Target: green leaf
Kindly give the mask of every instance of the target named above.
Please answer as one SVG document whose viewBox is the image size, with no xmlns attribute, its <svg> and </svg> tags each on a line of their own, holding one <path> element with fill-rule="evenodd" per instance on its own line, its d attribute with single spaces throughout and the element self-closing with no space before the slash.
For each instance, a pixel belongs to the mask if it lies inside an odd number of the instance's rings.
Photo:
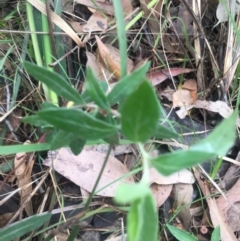
<svg viewBox="0 0 240 241">
<path fill-rule="evenodd" d="M 145 196 L 150 194 L 149 186 L 144 183 L 140 182 L 139 183 L 133 184 L 120 184 L 116 191 L 115 198 L 113 199 L 117 200 L 115 201 L 121 204 L 129 203 L 138 199 L 145 197 Z M 127 193 L 128 195 L 125 194 Z"/>
<path fill-rule="evenodd" d="M 221 123 L 213 132 L 209 134 L 209 136 L 202 140 L 198 143 L 194 145 L 188 150 L 184 150 L 178 151 L 171 153 L 165 154 L 151 160 L 151 164 L 161 173 L 165 175 L 169 175 L 175 172 L 180 170 L 194 165 L 205 161 L 208 159 L 218 155 L 221 156 L 225 155 L 229 149 L 233 146 L 236 137 L 235 126 L 236 119 L 237 113 L 237 109 L 231 116 L 231 117 Z"/>
<path fill-rule="evenodd" d="M 116 133 L 107 137 L 103 138 L 103 140 L 107 143 L 115 145 L 119 145 L 119 138 L 118 133 Z"/>
<path fill-rule="evenodd" d="M 30 115 L 32 116 L 27 116 L 22 119 L 23 122 L 30 124 L 34 126 L 41 127 L 45 126 L 49 126 L 49 123 L 44 120 L 37 115 Z"/>
<path fill-rule="evenodd" d="M 51 214 L 47 213 L 45 214 L 35 215 L 28 218 L 22 220 L 18 222 L 11 224 L 5 228 L 4 228 L 0 230 L 0 239 L 6 241 L 10 241 L 16 238 L 19 238 L 25 234 L 39 227 L 45 222 L 49 220 L 51 216 Z"/>
<path fill-rule="evenodd" d="M 75 134 L 67 132 L 62 130 L 58 130 L 58 132 L 54 135 L 52 140 L 51 143 L 51 150 L 60 149 L 58 148 L 69 146 L 70 142 L 77 138 L 77 136 Z"/>
<path fill-rule="evenodd" d="M 24 62 L 24 66 L 29 74 L 39 81 L 43 83 L 56 93 L 57 95 L 61 96 L 67 100 L 75 102 L 77 104 L 84 104 L 84 102 L 81 97 L 79 93 L 73 88 L 71 86 L 63 77 L 47 69 L 28 62 Z"/>
<path fill-rule="evenodd" d="M 181 241 L 185 240 L 183 241 L 198 241 L 198 239 L 196 237 L 185 231 L 177 228 L 171 225 L 167 224 L 167 227 L 173 236 L 179 240 Z"/>
<path fill-rule="evenodd" d="M 102 121 L 96 118 L 90 114 L 86 113 L 81 110 L 73 109 L 61 108 L 63 109 L 58 109 L 50 111 L 49 110 L 37 112 L 40 117 L 56 127 L 56 128 L 79 135 L 82 139 L 89 140 L 101 139 L 111 135 L 117 132 L 118 128 L 116 125 L 112 125 Z"/>
<path fill-rule="evenodd" d="M 135 200 L 131 205 L 129 213 L 127 217 L 127 228 L 128 240 L 131 241 L 145 241 L 147 240 L 156 241 L 158 240 L 157 235 L 158 237 L 158 219 L 157 210 L 155 206 L 153 198 L 151 194 L 148 195 L 140 199 Z"/>
<path fill-rule="evenodd" d="M 96 116 L 99 119 L 112 125 L 117 125 L 117 123 L 115 119 L 112 115 L 108 114 L 109 115 L 104 116 L 98 112 Z M 110 144 L 118 145 L 119 143 L 119 136 L 117 132 L 105 138 L 103 138 L 103 140 Z"/>
<path fill-rule="evenodd" d="M 44 102 L 40 104 L 41 110 L 54 109 L 58 109 L 59 107 L 49 102 Z"/>
<path fill-rule="evenodd" d="M 85 103 L 88 103 L 93 101 L 91 97 L 88 92 L 88 90 L 87 92 L 86 90 L 82 92 L 81 96 Z M 103 93 L 107 93 L 106 92 L 108 88 L 108 84 L 107 83 L 103 81 L 99 81 L 98 84 L 100 87 Z"/>
<path fill-rule="evenodd" d="M 213 153 L 205 153 L 204 151 L 200 152 L 188 150 L 187 151 L 183 150 L 179 151 L 178 151 L 171 153 L 164 154 L 158 157 L 151 160 L 151 163 L 153 167 L 157 169 L 157 171 L 163 174 L 164 175 L 169 175 L 182 169 L 190 167 L 198 163 L 199 163 L 203 162 L 212 157 L 215 156 Z"/>
<path fill-rule="evenodd" d="M 138 69 L 129 75 L 123 78 L 116 84 L 107 97 L 111 105 L 116 104 L 116 103 L 121 101 L 125 98 L 129 96 L 132 92 L 134 92 L 141 82 L 144 80 L 146 72 L 147 72 L 150 66 L 150 63 L 148 62 L 142 66 Z"/>
<path fill-rule="evenodd" d="M 160 110 L 158 100 L 152 87 L 149 82 L 145 80 L 146 81 L 142 82 L 136 91 L 126 99 L 120 109 L 121 115 L 121 121 L 123 134 L 130 140 L 137 142 L 144 142 L 153 135 L 157 127 L 160 114 Z"/>
<path fill-rule="evenodd" d="M 214 230 L 211 237 L 211 241 L 220 241 L 220 226 L 217 226 Z"/>
<path fill-rule="evenodd" d="M 77 236 L 79 232 L 79 226 L 74 226 L 73 229 L 72 229 L 70 234 L 67 240 L 68 241 L 72 241 L 76 240 Z"/>
<path fill-rule="evenodd" d="M 165 139 L 172 138 L 178 138 L 179 136 L 176 132 L 172 131 L 165 127 L 159 124 L 157 127 L 157 128 L 154 134 L 154 137 L 161 139 L 167 138 Z"/>
<path fill-rule="evenodd" d="M 209 136 L 199 142 L 193 146 L 192 146 L 191 150 L 198 151 L 204 151 L 209 153 L 213 153 L 220 156 L 226 155 L 227 151 L 234 145 L 236 136 L 236 127 L 235 129 L 236 120 L 238 115 L 237 108 L 232 115 L 226 120 L 222 121 L 214 130 L 213 132 L 209 134 Z"/>
<path fill-rule="evenodd" d="M 38 115 L 30 115 L 32 116 L 27 116 L 22 119 L 23 122 L 30 124 L 34 126 L 43 127 L 47 127 L 49 126 L 48 122 L 47 122 L 39 117 Z M 41 109 L 43 110 L 47 110 L 51 111 L 52 110 L 59 109 L 59 107 L 58 107 L 53 104 L 48 102 L 45 102 L 41 104 Z"/>
<path fill-rule="evenodd" d="M 69 146 L 74 155 L 76 155 L 80 154 L 83 149 L 85 144 L 86 144 L 86 141 L 82 139 L 79 137 L 77 138 L 76 138 L 69 143 Z"/>
<path fill-rule="evenodd" d="M 0 155 L 4 155 L 15 154 L 19 152 L 32 152 L 41 151 L 45 151 L 50 149 L 50 144 L 48 143 L 41 143 L 39 144 L 20 145 L 16 145 L 4 146 L 0 146 Z"/>
<path fill-rule="evenodd" d="M 110 105 L 102 89 L 99 84 L 99 82 L 97 79 L 97 78 L 93 72 L 90 68 L 87 68 L 87 75 L 85 84 L 86 90 L 89 94 L 95 103 L 101 108 L 108 111 L 110 110 Z"/>
</svg>

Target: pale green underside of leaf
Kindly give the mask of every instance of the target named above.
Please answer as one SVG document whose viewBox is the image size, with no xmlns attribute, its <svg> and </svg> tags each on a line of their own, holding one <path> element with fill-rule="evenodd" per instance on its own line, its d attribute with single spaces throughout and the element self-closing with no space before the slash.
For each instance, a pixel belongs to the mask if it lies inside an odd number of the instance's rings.
<svg viewBox="0 0 240 241">
<path fill-rule="evenodd" d="M 128 237 L 129 241 L 147 241 L 145 240 L 157 241 L 158 231 L 158 218 L 157 211 L 152 194 L 150 194 L 138 200 L 135 200 L 132 204 L 129 214 L 127 218 L 127 225 Z"/>
<path fill-rule="evenodd" d="M 233 145 L 236 137 L 235 126 L 237 111 L 235 111 L 230 118 L 224 121 L 207 137 L 191 147 L 189 150 L 184 150 L 178 151 L 171 153 L 165 154 L 151 160 L 151 164 L 161 173 L 165 175 L 169 175 L 180 170 L 197 164 L 206 161 L 206 160 L 215 156 L 224 156 L 227 152 Z"/>
</svg>

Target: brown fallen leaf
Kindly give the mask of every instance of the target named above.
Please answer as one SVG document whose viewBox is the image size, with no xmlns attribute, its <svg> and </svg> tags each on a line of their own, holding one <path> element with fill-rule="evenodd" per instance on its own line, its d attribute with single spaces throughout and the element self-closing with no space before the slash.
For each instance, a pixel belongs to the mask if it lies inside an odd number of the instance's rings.
<svg viewBox="0 0 240 241">
<path fill-rule="evenodd" d="M 197 84 L 196 80 L 192 79 L 187 79 L 189 80 L 186 80 L 182 86 L 182 89 L 190 91 L 191 96 L 193 100 L 193 103 L 195 103 L 197 99 Z"/>
<path fill-rule="evenodd" d="M 102 66 L 102 65 L 97 59 L 95 55 L 89 52 L 86 52 L 87 58 L 87 67 L 90 67 L 93 71 L 99 80 L 106 81 L 110 81 L 112 77 L 112 74 Z"/>
<path fill-rule="evenodd" d="M 191 110 L 193 106 L 194 105 L 189 105 L 191 106 L 184 106 L 180 107 L 180 109 L 176 111 L 176 113 L 180 119 L 184 119 L 187 115 L 189 110 Z"/>
<path fill-rule="evenodd" d="M 214 101 L 216 102 L 211 101 L 201 100 L 197 99 L 195 103 L 191 105 L 190 95 L 192 100 L 193 100 L 192 96 L 190 92 L 188 94 L 186 91 L 186 97 L 184 97 L 184 93 L 183 91 L 183 96 L 178 96 L 178 94 L 175 94 L 176 100 L 175 98 L 174 102 L 176 108 L 180 103 L 180 110 L 176 112 L 181 119 L 185 118 L 187 114 L 189 109 L 196 108 L 205 109 L 214 112 L 218 113 L 224 118 L 228 118 L 233 112 L 233 111 L 225 102 L 221 101 Z M 160 92 L 160 96 L 162 96 L 166 97 L 169 101 L 173 101 L 173 95 L 177 92 L 173 92 L 175 91 L 169 87 L 167 87 L 167 88 Z M 189 99 L 189 105 L 183 105 L 183 103 L 179 102 L 179 98 L 184 100 L 185 98 Z M 236 123 L 237 126 L 240 126 L 240 120 L 238 119 Z"/>
<path fill-rule="evenodd" d="M 85 188 L 80 187 L 81 194 L 83 199 L 85 199 L 89 197 L 90 195 L 90 193 L 84 189 Z"/>
<path fill-rule="evenodd" d="M 149 181 L 150 184 L 155 183 L 163 185 L 173 184 L 182 183 L 189 184 L 193 184 L 195 181 L 195 179 L 193 175 L 189 170 L 185 169 L 175 173 L 168 176 L 164 176 L 158 172 L 157 171 L 155 168 L 150 168 L 149 171 L 150 180 Z"/>
<path fill-rule="evenodd" d="M 8 119 L 11 125 L 12 129 L 12 131 L 7 133 L 6 137 L 4 141 L 4 145 L 11 145 L 9 144 L 14 143 L 15 145 L 16 140 L 14 136 L 14 132 L 17 132 L 17 130 L 19 127 L 21 123 L 21 119 L 22 113 L 23 112 L 20 108 L 19 110 L 13 112 L 13 113 Z"/>
<path fill-rule="evenodd" d="M 21 153 L 17 153 L 14 160 L 15 171 L 15 175 L 17 179 L 19 189 L 20 188 L 21 188 L 20 195 L 20 204 L 21 206 L 30 195 L 32 191 L 32 186 L 27 184 L 32 182 L 31 175 L 32 169 L 34 162 L 32 159 L 32 154 Z M 33 215 L 32 201 L 29 201 L 26 205 L 25 209 L 28 215 L 29 216 Z M 23 144 L 25 145 L 30 144 L 30 143 L 31 142 L 27 141 Z M 25 186 L 28 185 L 27 187 Z"/>
<path fill-rule="evenodd" d="M 111 15 L 113 16 L 114 14 L 114 9 L 112 4 L 105 2 L 103 2 L 95 0 L 94 2 L 90 0 L 75 0 L 75 3 L 78 3 L 94 9 L 98 9 L 97 10 L 101 11 L 106 14 Z"/>
<path fill-rule="evenodd" d="M 70 23 L 72 27 L 76 32 L 77 33 L 83 33 L 83 25 L 82 25 L 77 21 L 71 21 L 68 23 Z"/>
<path fill-rule="evenodd" d="M 225 223 L 226 221 L 235 233 L 235 231 L 240 231 L 240 179 L 238 179 L 238 180 L 232 188 L 225 194 L 227 198 L 227 199 L 222 196 L 220 196 L 217 200 L 217 204 L 218 208 L 221 212 L 223 215 Z"/>
<path fill-rule="evenodd" d="M 91 16 L 87 22 L 83 27 L 83 31 L 85 32 L 89 32 L 90 33 L 95 31 L 101 31 L 101 32 L 106 30 L 108 26 L 107 25 L 107 20 L 99 11 L 95 11 Z"/>
<path fill-rule="evenodd" d="M 104 161 L 106 154 L 101 153 L 96 151 L 89 151 L 84 149 L 80 154 L 76 156 L 71 152 L 69 148 L 63 148 L 56 151 L 50 151 L 48 154 L 48 158 L 42 163 L 47 166 L 52 167 L 59 173 L 79 186 L 83 188 L 89 192 L 91 192 L 97 179 L 99 173 Z M 97 190 L 101 190 L 95 194 L 98 195 L 112 197 L 114 196 L 117 186 L 121 183 L 135 183 L 132 176 L 127 177 L 116 182 L 113 182 L 120 178 L 124 175 L 128 173 L 128 169 L 118 160 L 112 156 L 110 156 L 101 179 L 98 185 Z M 105 188 L 102 190 L 100 189 Z"/>
<path fill-rule="evenodd" d="M 171 185 L 160 185 L 156 183 L 153 183 L 150 187 L 151 190 L 153 194 L 157 207 L 163 206 L 162 205 L 166 200 L 169 196 L 171 194 L 172 188 L 173 185 L 169 184 Z"/>
<path fill-rule="evenodd" d="M 196 70 L 193 69 L 181 68 L 172 68 L 168 69 L 165 69 L 157 71 L 152 73 L 148 73 L 147 76 L 148 80 L 149 78 L 153 86 L 155 86 L 161 83 L 165 80 L 171 78 L 171 76 L 176 76 L 184 73 L 188 73 Z"/>
<path fill-rule="evenodd" d="M 4 228 L 8 223 L 12 217 L 13 217 L 14 213 L 7 213 L 0 215 L 0 228 Z"/>
<path fill-rule="evenodd" d="M 168 86 L 164 89 L 162 90 L 160 90 L 159 95 L 162 96 L 166 97 L 169 101 L 172 101 L 172 97 L 174 92 L 176 91 Z"/>
<path fill-rule="evenodd" d="M 193 19 L 191 13 L 184 4 L 180 4 L 179 7 L 178 16 L 176 20 L 176 21 L 173 22 L 173 24 L 176 30 L 176 32 L 179 36 L 180 39 L 185 39 L 186 37 L 186 33 L 188 36 L 192 36 L 193 34 Z"/>
<path fill-rule="evenodd" d="M 152 1 L 150 0 L 140 0 L 139 3 L 140 1 L 141 8 L 143 12 L 143 18 L 146 19 L 150 30 L 153 35 L 154 40 L 156 41 L 158 37 L 156 33 L 158 33 L 160 30 L 160 16 L 162 12 L 165 2 L 162 0 L 157 1 L 157 3 L 149 9 L 147 5 Z M 165 32 L 164 28 L 161 29 L 162 35 L 161 39 L 158 40 L 158 44 L 162 46 L 162 47 L 166 49 L 170 52 L 175 52 L 175 48 L 173 47 L 169 37 L 165 34 L 164 30 Z"/>
<path fill-rule="evenodd" d="M 221 101 L 214 101 L 216 102 L 211 101 L 201 100 L 197 100 L 194 107 L 197 108 L 201 108 L 214 112 L 219 113 L 222 117 L 227 118 L 233 113 L 233 111 L 225 102 Z"/>
<path fill-rule="evenodd" d="M 127 0 L 121 0 L 122 4 L 123 11 L 125 15 L 130 15 L 128 14 L 132 13 L 133 9 L 131 3 L 131 1 Z"/>
<path fill-rule="evenodd" d="M 121 0 L 122 4 L 123 12 L 125 16 L 130 15 L 128 14 L 132 13 L 133 9 L 132 6 L 131 1 L 127 0 Z M 99 0 L 95 2 L 98 2 L 96 3 L 100 5 L 106 3 L 106 1 L 104 0 Z M 90 11 L 94 12 L 95 11 L 94 9 L 90 9 Z"/>
<path fill-rule="evenodd" d="M 99 38 L 98 36 L 95 36 L 96 40 L 98 46 L 99 60 L 104 67 L 110 72 L 114 74 L 114 76 L 118 79 L 120 79 L 121 75 L 120 68 L 121 63 L 120 54 L 119 50 L 112 46 L 108 44 L 104 44 Z M 133 61 L 128 58 L 128 65 L 127 63 L 128 69 L 128 73 L 130 73 L 132 71 L 133 67 Z"/>
<path fill-rule="evenodd" d="M 147 58 L 139 60 L 137 63 L 136 62 L 132 70 L 132 72 L 136 70 L 145 64 L 148 60 Z"/>
<path fill-rule="evenodd" d="M 194 103 L 194 101 L 191 95 L 190 91 L 182 89 L 177 91 L 173 94 L 173 105 L 174 109 L 176 107 L 183 107 L 192 106 Z"/>
<path fill-rule="evenodd" d="M 175 208 L 180 208 L 180 212 L 177 215 L 181 221 L 185 230 L 189 230 L 191 223 L 192 217 L 191 213 L 190 208 L 192 202 L 193 190 L 193 186 L 190 184 L 186 184 L 178 183 L 173 186 L 173 192 Z M 184 208 L 182 207 L 185 206 Z"/>
<path fill-rule="evenodd" d="M 197 181 L 203 193 L 203 194 L 206 198 L 207 203 L 208 205 L 212 223 L 215 229 L 218 226 L 220 226 L 220 230 L 221 240 L 224 241 L 237 241 L 232 229 L 230 227 L 224 220 L 223 214 L 222 213 L 218 208 L 215 198 L 212 198 L 208 187 L 206 182 L 205 182 L 200 178 L 200 174 L 197 172 L 195 168 L 194 169 L 194 174 Z"/>
</svg>

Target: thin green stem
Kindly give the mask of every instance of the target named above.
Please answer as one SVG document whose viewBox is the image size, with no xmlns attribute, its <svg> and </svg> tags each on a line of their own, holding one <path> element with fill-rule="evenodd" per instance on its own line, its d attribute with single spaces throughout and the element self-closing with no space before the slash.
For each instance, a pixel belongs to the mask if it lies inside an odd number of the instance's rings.
<svg viewBox="0 0 240 241">
<path fill-rule="evenodd" d="M 93 196 L 94 196 L 98 185 L 103 173 L 109 158 L 112 147 L 112 144 L 110 144 L 105 158 L 99 174 L 96 181 L 92 191 L 85 205 L 83 210 L 87 210 L 92 200 Z"/>
<path fill-rule="evenodd" d="M 119 46 L 120 48 L 121 69 L 121 78 L 123 78 L 127 73 L 127 40 L 125 28 L 124 23 L 124 17 L 123 12 L 122 5 L 121 1 L 113 1 L 113 2 L 115 13 L 117 24 Z"/>
<path fill-rule="evenodd" d="M 143 18 L 144 13 L 145 12 L 141 11 L 126 25 L 125 30 L 126 30 L 130 29 L 142 16 Z M 152 0 L 147 6 L 148 9 L 152 8 L 159 0 Z"/>
<path fill-rule="evenodd" d="M 50 71 L 54 72 L 55 71 L 51 68 L 47 66 L 52 63 L 53 50 L 52 52 L 50 37 L 49 35 L 43 35 L 43 43 L 44 49 L 43 47 L 44 55 L 45 65 Z M 49 32 L 49 26 L 47 17 L 43 14 L 42 15 L 42 31 L 45 32 Z M 50 102 L 56 105 L 58 105 L 58 98 L 55 92 L 52 91 L 48 89 L 49 94 Z M 45 2 L 47 1 L 46 0 L 41 1 L 46 4 L 49 4 Z"/>
<path fill-rule="evenodd" d="M 141 182 L 146 183 L 148 184 L 149 182 L 149 163 L 148 163 L 150 158 L 149 154 L 145 151 L 144 146 L 142 143 L 138 143 L 138 145 L 140 152 L 142 156 L 143 169 L 143 173 L 142 177 Z"/>
</svg>

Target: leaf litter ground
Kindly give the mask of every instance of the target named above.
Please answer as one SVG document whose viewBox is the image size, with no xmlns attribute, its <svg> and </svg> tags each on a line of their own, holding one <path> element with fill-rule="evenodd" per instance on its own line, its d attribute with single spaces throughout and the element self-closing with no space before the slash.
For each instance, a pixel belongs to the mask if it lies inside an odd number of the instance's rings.
<svg viewBox="0 0 240 241">
<path fill-rule="evenodd" d="M 228 118 L 236 105 L 238 90 L 237 84 L 239 51 L 237 28 L 240 16 L 236 12 L 234 4 L 238 6 L 238 2 L 229 1 L 233 18 L 228 18 L 224 4 L 214 0 L 206 2 L 200 1 L 174 0 L 169 6 L 163 1 L 159 1 L 149 10 L 147 4 L 151 1 L 143 0 L 130 2 L 122 0 L 127 27 L 128 49 L 127 70 L 128 74 L 136 70 L 149 60 L 152 64 L 146 76 L 155 88 L 163 107 L 161 125 L 176 131 L 180 137 L 174 139 L 154 140 L 146 147 L 151 155 L 159 154 L 188 148 L 207 136 L 210 131 L 224 118 Z M 76 157 L 67 148 L 54 153 L 50 152 L 32 155 L 23 154 L 1 156 L 1 195 L 15 192 L 14 196 L 9 196 L 5 199 L 1 197 L 0 215 L 1 227 L 5 227 L 9 221 L 28 216 L 46 211 L 51 208 L 53 213 L 66 214 L 67 218 L 73 216 L 71 210 L 82 212 L 75 205 L 84 197 L 89 196 L 106 153 L 106 146 L 95 146 L 93 150 L 85 149 Z M 150 170 L 151 176 L 150 185 L 160 212 L 161 233 L 162 239 L 173 238 L 170 233 L 163 232 L 167 223 L 192 233 L 200 240 L 210 240 L 213 227 L 220 226 L 222 240 L 236 240 L 239 230 L 238 181 L 239 144 L 238 140 L 226 157 L 210 160 L 197 167 L 194 171 L 185 169 L 167 177 L 161 175 L 154 170 Z M 70 20 L 73 30 L 82 35 L 86 46 L 66 57 L 67 75 L 71 78 L 73 87 L 71 97 L 74 102 L 81 103 L 77 92 L 83 92 L 89 88 L 84 82 L 86 66 L 92 68 L 94 73 L 102 83 L 102 90 L 112 96 L 112 103 L 119 101 L 110 91 L 116 86 L 121 75 L 119 47 L 116 40 L 117 35 L 113 5 L 107 2 L 96 1 L 97 7 L 90 1 L 75 0 L 76 4 L 66 3 L 61 16 L 63 21 Z M 18 30 L 26 31 L 26 25 L 19 25 L 19 17 L 26 18 L 22 5 L 20 15 L 4 2 L 0 5 L 2 17 L 0 24 L 2 34 L 0 42 L 1 56 L 0 67 L 1 71 L 0 84 L 2 146 L 28 141 L 35 142 L 44 137 L 38 128 L 21 123 L 21 118 L 38 109 L 43 100 L 35 81 L 21 76 L 17 78 L 16 65 L 13 59 L 20 61 L 19 51 L 24 46 L 23 37 Z M 110 160 L 97 189 L 96 197 L 91 205 L 93 213 L 87 224 L 94 230 L 90 237 L 88 231 L 83 232 L 85 240 L 104 240 L 110 235 L 103 232 L 110 231 L 112 236 L 117 236 L 121 229 L 121 219 L 125 214 L 108 198 L 113 196 L 118 182 L 137 182 L 140 178 L 141 164 L 136 147 L 132 145 L 119 145 L 112 150 Z M 64 53 L 74 48 L 70 38 L 66 36 Z M 76 42 L 79 38 L 67 29 L 63 30 Z M 14 42 L 17 46 L 5 60 L 3 53 L 7 54 Z M 131 22 L 140 10 L 143 16 L 136 22 Z M 20 192 L 13 190 L 24 187 L 32 182 L 36 183 Z M 109 208 L 112 212 L 100 214 L 100 209 Z M 65 89 L 59 85 L 60 94 L 63 98 Z M 13 12 L 14 27 L 8 17 Z M 122 86 L 122 99 L 128 90 Z M 58 207 L 69 208 L 70 214 Z M 52 166 L 48 161 L 50 157 L 54 161 Z M 26 49 L 31 57 L 31 47 Z M 17 82 L 20 77 L 19 87 L 13 84 Z M 205 180 L 199 179 L 199 172 Z M 20 213 L 22 206 L 26 212 Z M 207 214 L 206 210 L 210 210 L 210 218 Z M 107 107 L 98 102 L 103 109 Z M 50 166 L 50 170 L 41 165 Z M 47 185 L 38 185 L 39 181 Z M 87 230 L 86 223 L 82 230 Z M 239 119 L 235 125 L 239 127 Z M 59 222 L 51 220 L 51 224 Z M 229 164 L 235 160 L 235 165 Z M 24 37 L 28 33 L 23 31 Z M 61 204 L 62 197 L 65 201 Z M 96 93 L 92 93 L 92 99 Z M 43 176 L 49 173 L 49 177 Z M 198 184 L 202 192 L 197 188 Z M 79 175 L 83 177 L 80 181 Z"/>
</svg>

